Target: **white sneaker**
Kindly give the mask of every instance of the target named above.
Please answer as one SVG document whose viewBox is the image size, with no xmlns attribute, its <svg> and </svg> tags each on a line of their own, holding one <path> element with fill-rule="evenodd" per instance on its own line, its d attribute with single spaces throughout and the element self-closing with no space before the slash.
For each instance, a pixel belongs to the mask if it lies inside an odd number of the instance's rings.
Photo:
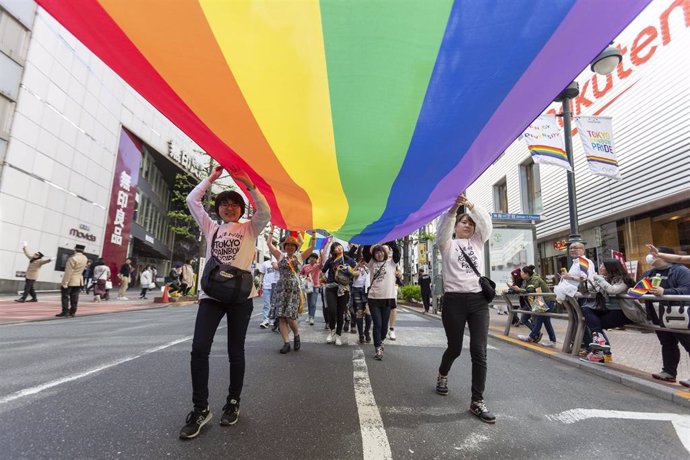
<svg viewBox="0 0 690 460">
<path fill-rule="evenodd" d="M 313 317 L 309 319 L 309 323 L 310 325 L 314 325 L 314 321 Z"/>
<path fill-rule="evenodd" d="M 389 333 L 389 339 L 394 341 L 395 339 L 396 341 L 396 334 L 395 330 L 390 330 Z"/>
<path fill-rule="evenodd" d="M 335 345 L 338 346 L 342 346 L 343 344 L 340 336 L 336 335 L 335 341 Z"/>
<path fill-rule="evenodd" d="M 334 335 L 336 335 L 332 332 L 334 331 L 330 331 L 328 336 L 326 340 L 326 343 L 329 344 L 333 343 L 334 339 Z"/>
<path fill-rule="evenodd" d="M 121 301 L 122 300 L 130 300 L 126 297 L 122 297 Z"/>
<path fill-rule="evenodd" d="M 558 344 L 549 340 L 548 340 L 541 342 L 541 345 L 545 347 L 552 348 L 553 348 Z"/>
<path fill-rule="evenodd" d="M 260 323 L 259 327 L 263 329 L 269 328 L 268 327 L 268 322 L 264 321 Z"/>
<path fill-rule="evenodd" d="M 529 336 L 525 335 L 518 335 L 517 338 L 522 341 L 527 342 L 529 341 Z"/>
</svg>

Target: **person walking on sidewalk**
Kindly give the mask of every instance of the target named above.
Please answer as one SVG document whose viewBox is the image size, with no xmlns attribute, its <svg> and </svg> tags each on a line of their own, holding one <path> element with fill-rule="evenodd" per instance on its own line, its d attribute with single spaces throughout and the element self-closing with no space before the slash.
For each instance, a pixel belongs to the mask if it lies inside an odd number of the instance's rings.
<svg viewBox="0 0 690 460">
<path fill-rule="evenodd" d="M 547 284 L 539 275 L 535 274 L 535 266 L 530 265 L 522 268 L 521 272 L 522 282 L 520 287 L 514 286 L 520 294 L 537 294 L 532 296 L 526 298 L 531 307 L 531 310 L 537 312 L 551 312 L 555 307 L 555 303 L 545 300 L 538 294 L 551 292 Z M 543 335 L 541 331 L 543 324 L 549 336 L 549 340 L 541 344 L 546 347 L 555 347 L 556 343 L 556 336 L 551 322 L 551 318 L 544 316 L 535 316 L 534 324 L 529 335 L 518 335 L 518 339 L 526 342 L 537 343 L 541 341 Z"/>
<path fill-rule="evenodd" d="M 418 284 L 420 287 L 421 293 L 424 309 L 424 314 L 428 313 L 431 305 L 432 283 L 431 276 L 425 273 L 424 269 L 420 267 L 419 271 Z"/>
<path fill-rule="evenodd" d="M 55 317 L 74 317 L 77 311 L 80 291 L 83 284 L 83 271 L 87 263 L 87 259 L 83 252 L 86 249 L 84 245 L 76 244 L 74 254 L 68 258 L 62 280 L 61 285 L 61 303 L 62 311 Z"/>
<path fill-rule="evenodd" d="M 227 343 L 230 381 L 226 400 L 220 422 L 222 426 L 233 425 L 239 421 L 241 391 L 243 386 L 245 370 L 245 356 L 244 349 L 246 334 L 253 308 L 253 300 L 258 294 L 250 279 L 249 297 L 233 302 L 221 301 L 206 294 L 203 289 L 199 289 L 199 303 L 194 330 L 191 355 L 192 397 L 193 409 L 187 416 L 186 421 L 179 434 L 182 439 L 195 438 L 212 417 L 208 402 L 209 356 L 216 331 L 223 317 L 227 315 Z M 259 192 L 246 172 L 239 170 L 230 171 L 230 176 L 237 182 L 243 183 L 256 204 L 254 214 L 248 221 L 239 222 L 246 209 L 244 198 L 237 191 L 223 191 L 215 197 L 215 213 L 223 220 L 220 224 L 213 220 L 205 210 L 202 200 L 207 191 L 223 172 L 223 166 L 217 166 L 212 173 L 192 190 L 187 197 L 187 207 L 209 243 L 206 249 L 207 265 L 212 261 L 250 273 L 256 251 L 256 239 L 270 219 L 270 208 L 264 196 Z"/>
<path fill-rule="evenodd" d="M 472 364 L 472 376 L 470 412 L 485 423 L 495 423 L 495 417 L 489 410 L 484 401 L 484 394 L 487 371 L 487 348 L 489 321 L 489 309 L 488 302 L 482 291 L 479 276 L 474 272 L 484 268 L 483 249 L 491 234 L 492 228 L 491 218 L 488 212 L 468 201 L 464 194 L 460 194 L 448 212 L 443 213 L 437 227 L 437 238 L 442 258 L 442 272 L 444 289 L 442 319 L 448 345 L 442 357 L 437 377 L 436 392 L 441 395 L 448 395 L 448 375 L 453 362 L 461 354 L 465 323 L 470 331 L 470 352 Z M 464 207 L 463 212 L 458 213 L 460 206 Z"/>
<path fill-rule="evenodd" d="M 289 335 L 291 329 L 294 337 L 294 350 L 299 351 L 301 346 L 298 322 L 300 307 L 304 308 L 303 304 L 306 300 L 302 291 L 299 273 L 301 265 L 312 253 L 317 239 L 312 236 L 310 245 L 304 253 L 298 254 L 302 242 L 293 236 L 286 237 L 282 242 L 282 248 L 285 254 L 275 247 L 272 240 L 273 226 L 266 239 L 269 250 L 278 262 L 279 280 L 276 284 L 272 297 L 270 319 L 278 319 L 280 334 L 283 340 L 283 345 L 279 352 L 286 355 L 291 349 Z"/>
<path fill-rule="evenodd" d="M 51 258 L 43 259 L 44 255 L 39 251 L 33 254 L 27 249 L 28 244 L 25 240 L 23 243 L 23 252 L 29 260 L 29 263 L 25 275 L 25 283 L 23 292 L 19 299 L 14 300 L 17 302 L 25 302 L 29 294 L 32 298 L 27 302 L 36 302 L 38 301 L 34 286 L 35 281 L 37 280 L 40 269 L 42 266 L 48 263 L 52 260 Z"/>
<path fill-rule="evenodd" d="M 374 358 L 382 361 L 384 350 L 384 341 L 386 337 L 390 315 L 396 300 L 396 268 L 401 256 L 399 249 L 395 241 L 389 241 L 385 245 L 363 246 L 363 257 L 368 266 L 368 270 L 371 275 L 371 282 L 368 294 L 368 302 L 373 324 L 373 334 L 375 353 Z"/>
<path fill-rule="evenodd" d="M 152 287 L 153 283 L 153 275 L 151 270 L 149 266 L 145 266 L 147 267 L 141 272 L 140 277 L 140 282 L 142 290 L 139 299 L 147 299 L 146 295 L 148 290 Z"/>
<path fill-rule="evenodd" d="M 117 300 L 129 300 L 125 295 L 129 286 L 130 281 L 130 277 L 132 273 L 131 259 L 127 258 L 124 263 L 120 268 L 118 275 L 119 283 L 118 295 Z"/>
<path fill-rule="evenodd" d="M 653 278 L 658 275 L 662 278 L 660 285 L 652 288 L 649 293 L 657 296 L 670 295 L 690 295 L 690 269 L 678 263 L 671 263 L 670 260 L 682 262 L 682 258 L 676 255 L 672 248 L 661 246 L 657 248 L 649 244 L 649 253 L 646 257 L 646 262 L 653 268 L 643 274 L 643 278 Z M 660 372 L 652 374 L 653 379 L 669 382 L 676 382 L 677 370 L 681 355 L 679 344 L 690 354 L 690 335 L 663 331 L 655 331 L 661 346 L 663 366 Z M 645 303 L 648 316 L 655 325 L 661 325 L 660 311 L 678 304 L 678 302 L 661 301 L 655 307 L 655 302 L 646 300 Z M 690 387 L 690 378 L 679 382 L 683 386 Z"/>
<path fill-rule="evenodd" d="M 93 266 L 93 276 L 94 280 L 93 284 L 94 288 L 94 301 L 99 302 L 102 300 L 109 300 L 109 290 L 108 286 L 111 277 L 111 273 L 110 269 L 103 259 L 99 258 Z"/>
</svg>

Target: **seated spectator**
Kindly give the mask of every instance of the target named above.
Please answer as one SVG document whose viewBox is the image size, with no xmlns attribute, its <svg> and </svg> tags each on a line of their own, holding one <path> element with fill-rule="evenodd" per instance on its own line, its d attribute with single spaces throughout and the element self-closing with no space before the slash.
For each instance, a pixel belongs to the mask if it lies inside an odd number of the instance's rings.
<svg viewBox="0 0 690 460">
<path fill-rule="evenodd" d="M 582 359 L 593 363 L 602 364 L 612 360 L 609 340 L 604 330 L 623 326 L 632 322 L 622 310 L 620 301 L 616 299 L 609 299 L 604 310 L 598 309 L 594 299 L 590 299 L 581 306 L 589 332 L 586 339 L 589 344 L 586 357 Z M 599 266 L 599 273 L 593 276 L 595 290 L 603 293 L 607 296 L 616 296 L 624 293 L 635 284 L 620 261 L 616 259 L 607 259 Z"/>
<path fill-rule="evenodd" d="M 652 269 L 644 273 L 643 277 L 652 278 L 659 274 L 661 278 L 661 285 L 652 288 L 649 293 L 657 296 L 668 295 L 690 295 L 690 270 L 683 265 L 670 263 L 666 260 L 673 258 L 675 251 L 668 247 L 656 247 L 648 245 L 650 252 L 646 258 L 646 262 L 652 265 Z M 661 346 L 663 367 L 660 372 L 652 374 L 653 378 L 668 382 L 676 382 L 677 370 L 680 359 L 679 343 L 690 353 L 690 335 L 663 331 L 655 331 Z M 648 315 L 654 324 L 661 325 L 658 311 L 652 301 L 645 301 Z M 690 387 L 690 379 L 678 382 L 683 386 Z M 660 306 L 674 305 L 674 302 L 658 302 Z"/>
<path fill-rule="evenodd" d="M 545 342 L 541 345 L 548 347 L 554 347 L 556 344 L 556 339 L 555 332 L 551 323 L 551 318 L 544 316 L 536 316 L 533 322 L 533 326 L 529 335 L 519 335 L 518 338 L 526 342 L 539 343 L 542 338 L 541 328 L 544 324 L 550 340 Z M 521 271 L 522 285 L 519 292 L 523 294 L 526 293 L 550 293 L 550 290 L 544 280 L 534 272 L 535 266 L 531 265 L 523 267 Z M 551 312 L 555 306 L 554 302 L 547 302 L 539 295 L 526 297 L 530 304 L 531 310 L 539 312 Z"/>
</svg>

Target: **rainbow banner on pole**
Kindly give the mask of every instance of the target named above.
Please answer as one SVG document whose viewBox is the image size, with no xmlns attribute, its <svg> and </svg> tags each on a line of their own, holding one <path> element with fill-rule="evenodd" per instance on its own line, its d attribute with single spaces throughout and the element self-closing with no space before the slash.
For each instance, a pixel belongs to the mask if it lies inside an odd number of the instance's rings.
<svg viewBox="0 0 690 460">
<path fill-rule="evenodd" d="M 574 118 L 589 168 L 592 174 L 604 176 L 618 180 L 622 179 L 615 151 L 611 117 L 583 116 L 579 116 Z"/>
<path fill-rule="evenodd" d="M 457 195 L 483 173 L 564 88 L 651 2 L 647 0 L 516 0 L 497 2 L 470 0 L 298 0 L 38 0 L 38 4 L 157 109 L 228 170 L 244 169 L 269 202 L 275 226 L 300 230 L 320 228 L 345 241 L 372 244 L 408 235 L 450 207 Z M 535 152 L 535 159 L 555 156 L 552 164 L 562 164 L 562 143 L 530 142 L 553 149 Z"/>
<path fill-rule="evenodd" d="M 635 298 L 639 298 L 646 294 L 650 291 L 653 286 L 652 281 L 648 278 L 644 278 L 638 282 L 634 287 L 628 290 L 628 296 Z"/>
<path fill-rule="evenodd" d="M 566 169 L 570 171 L 571 168 L 567 154 L 564 148 L 564 143 L 559 124 L 555 115 L 544 115 L 537 117 L 527 128 L 523 134 L 523 138 L 527 144 L 529 150 L 535 163 L 551 165 Z"/>
</svg>

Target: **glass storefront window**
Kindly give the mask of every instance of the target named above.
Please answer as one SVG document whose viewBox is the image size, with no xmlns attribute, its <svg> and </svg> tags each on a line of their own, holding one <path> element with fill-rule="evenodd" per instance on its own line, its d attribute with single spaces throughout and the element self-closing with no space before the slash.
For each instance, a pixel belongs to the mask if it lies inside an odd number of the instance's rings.
<svg viewBox="0 0 690 460">
<path fill-rule="evenodd" d="M 510 275 L 510 272 L 516 268 L 535 264 L 535 245 L 533 230 L 529 229 L 499 228 L 494 227 L 489 243 L 490 255 L 490 278 L 496 282 L 499 292 L 507 287 L 506 283 L 512 283 Z"/>
</svg>

